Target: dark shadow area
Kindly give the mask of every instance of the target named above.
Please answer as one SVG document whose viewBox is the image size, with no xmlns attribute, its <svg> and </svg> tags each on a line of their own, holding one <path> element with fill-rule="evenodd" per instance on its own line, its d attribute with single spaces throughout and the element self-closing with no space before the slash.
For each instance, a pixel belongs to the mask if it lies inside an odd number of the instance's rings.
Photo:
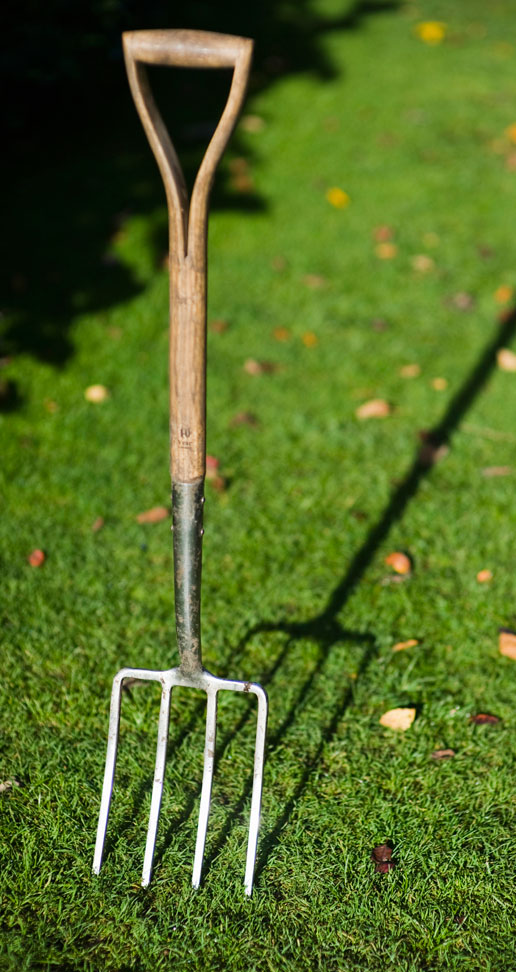
<svg viewBox="0 0 516 972">
<path fill-rule="evenodd" d="M 384 511 L 353 558 L 348 568 L 329 596 L 325 607 L 318 615 L 303 622 L 280 619 L 259 624 L 249 630 L 231 655 L 235 663 L 245 655 L 246 645 L 255 635 L 265 632 L 281 632 L 287 636 L 274 662 L 262 675 L 261 682 L 266 688 L 281 670 L 295 641 L 307 638 L 319 646 L 318 656 L 309 674 L 298 687 L 295 698 L 281 722 L 268 738 L 268 750 L 275 750 L 304 707 L 336 645 L 346 643 L 363 646 L 362 656 L 357 668 L 357 678 L 353 683 L 345 682 L 336 697 L 332 711 L 320 726 L 320 741 L 309 757 L 305 759 L 299 780 L 281 812 L 261 841 L 256 870 L 257 878 L 266 865 L 269 856 L 316 769 L 326 745 L 330 742 L 353 698 L 354 687 L 365 674 L 378 652 L 374 634 L 348 630 L 341 625 L 338 616 L 395 523 L 403 516 L 410 501 L 415 497 L 422 482 L 439 457 L 439 450 L 450 445 L 454 433 L 490 377 L 496 365 L 497 352 L 511 341 L 516 332 L 516 311 L 512 311 L 483 352 L 472 370 L 451 400 L 440 422 L 426 433 L 423 447 L 418 449 L 408 473 L 394 491 Z M 222 830 L 206 855 L 203 874 L 206 875 L 219 853 L 234 824 L 250 800 L 253 779 L 251 774 L 243 789 L 237 805 L 232 807 Z M 160 863 L 178 828 L 189 818 L 200 795 L 200 783 L 189 797 L 181 811 L 169 824 L 155 852 L 155 867 Z M 250 706 L 242 715 L 236 726 L 217 743 L 217 762 L 235 738 L 254 715 L 254 707 Z M 173 749 L 182 745 L 205 711 L 203 701 L 193 712 L 188 723 L 173 742 Z M 150 776 L 139 788 L 133 804 L 133 815 L 139 811 L 153 782 Z M 419 709 L 417 699 L 412 704 Z"/>
<path fill-rule="evenodd" d="M 222 0 L 176 5 L 157 0 L 100 0 L 96 5 L 80 0 L 72 5 L 55 0 L 43 5 L 27 0 L 20 4 L 8 3 L 4 18 L 4 43 L 0 58 L 0 78 L 7 94 L 2 103 L 2 124 L 7 150 L 3 154 L 5 194 L 3 228 L 4 252 L 0 270 L 3 302 L 0 324 L 0 358 L 25 353 L 59 366 L 74 352 L 70 325 L 79 313 L 106 311 L 140 293 L 145 285 L 132 268 L 120 261 L 113 243 L 129 215 L 156 214 L 148 226 L 149 259 L 161 267 L 167 247 L 165 197 L 159 174 L 134 108 L 125 75 L 120 36 L 123 30 L 159 27 L 186 27 L 246 35 L 255 39 L 255 57 L 249 95 L 262 91 L 290 73 L 311 73 L 324 81 L 336 76 L 321 40 L 328 31 L 360 29 L 369 16 L 398 8 L 398 0 L 342 0 L 341 14 L 327 17 L 315 13 L 307 0 L 265 0 L 256 6 Z M 229 72 L 152 69 L 151 83 L 191 185 L 203 152 L 221 114 L 229 88 Z M 266 202 L 255 193 L 251 181 L 226 179 L 220 173 L 212 197 L 212 206 L 249 211 L 266 208 Z M 237 133 L 230 151 L 243 154 L 251 165 L 250 150 L 239 145 Z"/>
</svg>

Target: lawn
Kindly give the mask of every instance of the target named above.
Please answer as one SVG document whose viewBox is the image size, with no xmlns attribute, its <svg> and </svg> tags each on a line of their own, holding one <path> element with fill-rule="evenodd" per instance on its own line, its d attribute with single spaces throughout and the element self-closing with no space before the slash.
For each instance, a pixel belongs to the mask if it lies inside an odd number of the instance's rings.
<svg viewBox="0 0 516 972">
<path fill-rule="evenodd" d="M 219 675 L 262 682 L 270 697 L 270 722 L 255 892 L 249 901 L 242 891 L 256 716 L 253 701 L 230 693 L 220 702 L 217 763 L 203 884 L 197 893 L 190 886 L 202 766 L 204 706 L 196 691 L 177 690 L 172 705 L 169 758 L 153 881 L 145 891 L 139 884 L 149 809 L 159 703 L 157 686 L 134 686 L 124 694 L 120 750 L 105 864 L 98 878 L 90 872 L 105 755 L 111 679 L 121 665 L 158 668 L 176 664 L 170 519 L 141 524 L 138 514 L 169 503 L 168 432 L 166 213 L 160 178 L 120 71 L 121 108 L 38 157 L 23 155 L 11 169 L 6 203 L 10 251 L 4 314 L 0 321 L 1 629 L 1 969 L 14 970 L 294 972 L 510 970 L 515 967 L 516 662 L 499 652 L 499 628 L 516 629 L 515 369 L 516 328 L 512 288 L 516 288 L 516 10 L 507 2 L 348 3 L 314 0 L 298 9 L 318 57 L 258 60 L 244 115 L 217 175 L 209 233 L 208 452 L 219 464 L 207 487 L 202 605 L 205 666 Z M 191 174 L 202 152 L 188 123 L 188 86 L 177 110 L 180 151 Z M 407 731 L 388 729 L 378 720 L 397 706 L 416 710 Z M 372 848 L 391 845 L 393 867 L 376 870 Z M 159 78 L 164 109 L 184 80 Z M 394 551 L 409 557 L 409 573 L 397 573 L 385 560 Z M 100 403 L 84 397 L 92 384 L 108 390 Z M 282 6 L 286 36 L 296 8 Z M 46 554 L 40 567 L 27 562 L 35 548 Z M 360 417 L 371 400 L 382 416 Z M 477 725 L 480 712 L 498 718 Z"/>
</svg>

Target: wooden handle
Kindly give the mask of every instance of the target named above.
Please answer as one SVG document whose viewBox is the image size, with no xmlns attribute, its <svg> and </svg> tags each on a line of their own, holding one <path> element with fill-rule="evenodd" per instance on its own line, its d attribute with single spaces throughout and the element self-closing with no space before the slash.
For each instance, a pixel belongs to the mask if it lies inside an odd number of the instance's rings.
<svg viewBox="0 0 516 972">
<path fill-rule="evenodd" d="M 168 201 L 170 249 L 170 413 L 172 482 L 193 483 L 205 475 L 206 377 L 206 259 L 208 202 L 215 171 L 236 123 L 244 98 L 250 71 L 253 43 L 250 39 L 192 30 L 154 30 L 123 33 L 123 45 L 128 77 L 135 104 L 162 175 Z M 210 68 L 235 67 L 227 103 L 198 171 L 190 202 L 179 160 L 150 90 L 144 64 Z"/>
<path fill-rule="evenodd" d="M 198 68 L 215 68 L 234 67 L 240 57 L 250 57 L 253 44 L 251 40 L 246 38 L 204 31 L 184 30 L 144 30 L 123 33 L 124 48 L 134 60 L 149 64 Z"/>
</svg>

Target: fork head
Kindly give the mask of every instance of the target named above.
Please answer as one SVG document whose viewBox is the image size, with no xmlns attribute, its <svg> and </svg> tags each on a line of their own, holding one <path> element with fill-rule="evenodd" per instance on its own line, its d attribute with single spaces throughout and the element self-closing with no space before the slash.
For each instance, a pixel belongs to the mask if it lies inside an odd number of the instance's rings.
<svg viewBox="0 0 516 972">
<path fill-rule="evenodd" d="M 204 669 L 191 673 L 179 667 L 161 671 L 127 668 L 121 669 L 114 678 L 111 700 L 108 740 L 105 771 L 93 866 L 94 873 L 98 874 L 101 867 L 116 766 L 122 689 L 124 679 L 131 679 L 160 682 L 162 689 L 154 777 L 141 886 L 150 884 L 165 773 L 171 694 L 174 687 L 203 689 L 207 696 L 207 709 L 203 775 L 192 881 L 196 889 L 200 883 L 208 820 L 215 758 L 217 708 L 218 691 L 236 691 L 257 696 L 258 706 L 252 792 L 244 885 L 246 894 L 251 896 L 254 876 L 261 802 L 268 704 L 266 692 L 259 684 L 216 677 Z"/>
</svg>

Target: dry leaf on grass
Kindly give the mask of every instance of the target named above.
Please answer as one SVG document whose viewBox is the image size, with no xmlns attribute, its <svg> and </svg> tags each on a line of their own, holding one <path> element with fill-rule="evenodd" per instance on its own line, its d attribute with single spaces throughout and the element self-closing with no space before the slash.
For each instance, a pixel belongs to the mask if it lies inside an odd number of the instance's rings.
<svg viewBox="0 0 516 972">
<path fill-rule="evenodd" d="M 476 579 L 478 583 L 487 583 L 492 580 L 493 574 L 489 569 L 482 569 L 476 574 Z"/>
<path fill-rule="evenodd" d="M 503 348 L 497 352 L 497 363 L 500 370 L 508 372 L 516 372 L 516 354 L 509 349 Z"/>
<path fill-rule="evenodd" d="M 168 508 L 163 506 L 158 506 L 152 508 L 137 515 L 137 522 L 141 524 L 156 523 L 166 519 L 170 516 L 170 512 Z"/>
<path fill-rule="evenodd" d="M 328 282 L 326 278 L 321 275 L 317 274 L 306 274 L 303 278 L 303 283 L 308 287 L 312 289 L 320 289 L 325 287 Z"/>
<path fill-rule="evenodd" d="M 104 385 L 96 384 L 86 388 L 84 393 L 85 399 L 91 403 L 100 403 L 106 400 L 109 396 L 109 391 Z"/>
<path fill-rule="evenodd" d="M 512 471 L 512 467 L 506 466 L 492 466 L 490 467 L 484 467 L 481 471 L 483 476 L 487 478 L 502 477 L 506 476 L 511 475 Z"/>
<path fill-rule="evenodd" d="M 392 646 L 392 651 L 395 652 L 402 651 L 418 645 L 419 641 L 416 639 L 409 639 L 405 641 L 399 642 Z"/>
<path fill-rule="evenodd" d="M 264 119 L 259 116 L 253 114 L 243 115 L 240 121 L 240 127 L 246 132 L 254 134 L 262 131 L 266 126 Z"/>
<path fill-rule="evenodd" d="M 509 629 L 501 628 L 499 631 L 499 650 L 501 654 L 514 660 L 516 660 L 516 633 Z"/>
<path fill-rule="evenodd" d="M 6 780 L 0 783 L 0 793 L 6 792 L 10 790 L 14 787 L 20 787 L 21 783 L 16 780 Z"/>
<path fill-rule="evenodd" d="M 445 390 L 448 386 L 448 380 L 442 377 L 437 377 L 432 380 L 431 385 L 434 390 L 441 391 Z"/>
<path fill-rule="evenodd" d="M 511 299 L 513 295 L 513 288 L 507 285 L 501 285 L 496 290 L 494 295 L 496 303 L 508 303 Z"/>
<path fill-rule="evenodd" d="M 496 716 L 489 713 L 478 713 L 478 714 L 471 716 L 469 721 L 474 724 L 478 725 L 491 724 L 496 724 L 500 722 L 500 718 Z"/>
<path fill-rule="evenodd" d="M 314 332 L 309 331 L 302 334 L 302 341 L 306 348 L 311 348 L 315 347 L 318 343 L 318 339 Z"/>
<path fill-rule="evenodd" d="M 373 229 L 373 239 L 378 243 L 386 242 L 392 239 L 394 235 L 394 233 L 391 227 L 387 225 L 379 225 Z"/>
<path fill-rule="evenodd" d="M 280 342 L 285 342 L 289 340 L 291 336 L 290 330 L 284 327 L 278 327 L 273 330 L 273 335 L 276 340 Z"/>
<path fill-rule="evenodd" d="M 394 868 L 396 862 L 392 860 L 392 848 L 387 844 L 382 844 L 375 847 L 370 855 L 375 864 L 375 872 L 380 873 L 386 873 Z"/>
<path fill-rule="evenodd" d="M 254 359 L 247 359 L 245 362 L 243 367 L 247 374 L 254 376 L 264 374 L 270 374 L 275 373 L 278 369 L 278 365 L 273 362 L 267 361 L 258 361 Z"/>
<path fill-rule="evenodd" d="M 382 399 L 373 399 L 364 403 L 355 410 L 355 414 L 358 419 L 363 420 L 371 418 L 383 418 L 389 416 L 391 413 L 391 407 L 389 403 Z"/>
<path fill-rule="evenodd" d="M 397 245 L 391 242 L 384 242 L 378 244 L 375 248 L 375 252 L 378 257 L 383 260 L 389 260 L 397 257 L 398 249 Z"/>
<path fill-rule="evenodd" d="M 221 334 L 228 330 L 229 325 L 227 321 L 223 319 L 214 319 L 209 324 L 209 329 L 214 333 Z"/>
<path fill-rule="evenodd" d="M 411 258 L 411 265 L 414 270 L 420 273 L 427 273 L 431 271 L 435 268 L 435 263 L 432 258 L 425 254 L 417 254 Z"/>
<path fill-rule="evenodd" d="M 43 550 L 39 549 L 34 549 L 29 555 L 27 559 L 29 564 L 33 567 L 39 567 L 45 562 L 46 556 Z"/>
<path fill-rule="evenodd" d="M 415 719 L 416 713 L 416 709 L 411 707 L 399 707 L 387 711 L 380 717 L 379 721 L 382 726 L 398 731 L 405 731 L 409 729 Z"/>
<path fill-rule="evenodd" d="M 91 528 L 92 532 L 98 532 L 104 525 L 104 519 L 102 516 L 98 516 L 94 521 Z"/>
<path fill-rule="evenodd" d="M 469 292 L 459 292 L 450 299 L 450 304 L 457 309 L 461 311 L 466 312 L 470 310 L 474 307 L 475 303 L 474 297 Z"/>
<path fill-rule="evenodd" d="M 243 425 L 247 425 L 254 428 L 259 427 L 259 420 L 253 412 L 243 411 L 236 414 L 231 420 L 230 425 L 233 427 L 237 427 Z"/>
<path fill-rule="evenodd" d="M 399 371 L 400 376 L 404 378 L 413 378 L 418 377 L 421 373 L 421 368 L 418 363 L 413 363 L 402 366 Z"/>
<path fill-rule="evenodd" d="M 456 755 L 455 751 L 452 749 L 439 749 L 441 750 L 436 750 L 431 753 L 431 758 L 435 760 L 444 760 L 452 758 Z"/>
<path fill-rule="evenodd" d="M 395 572 L 402 575 L 406 575 L 410 573 L 412 568 L 412 563 L 409 557 L 405 553 L 398 551 L 394 551 L 385 557 L 384 561 L 386 565 L 390 566 Z"/>
</svg>

